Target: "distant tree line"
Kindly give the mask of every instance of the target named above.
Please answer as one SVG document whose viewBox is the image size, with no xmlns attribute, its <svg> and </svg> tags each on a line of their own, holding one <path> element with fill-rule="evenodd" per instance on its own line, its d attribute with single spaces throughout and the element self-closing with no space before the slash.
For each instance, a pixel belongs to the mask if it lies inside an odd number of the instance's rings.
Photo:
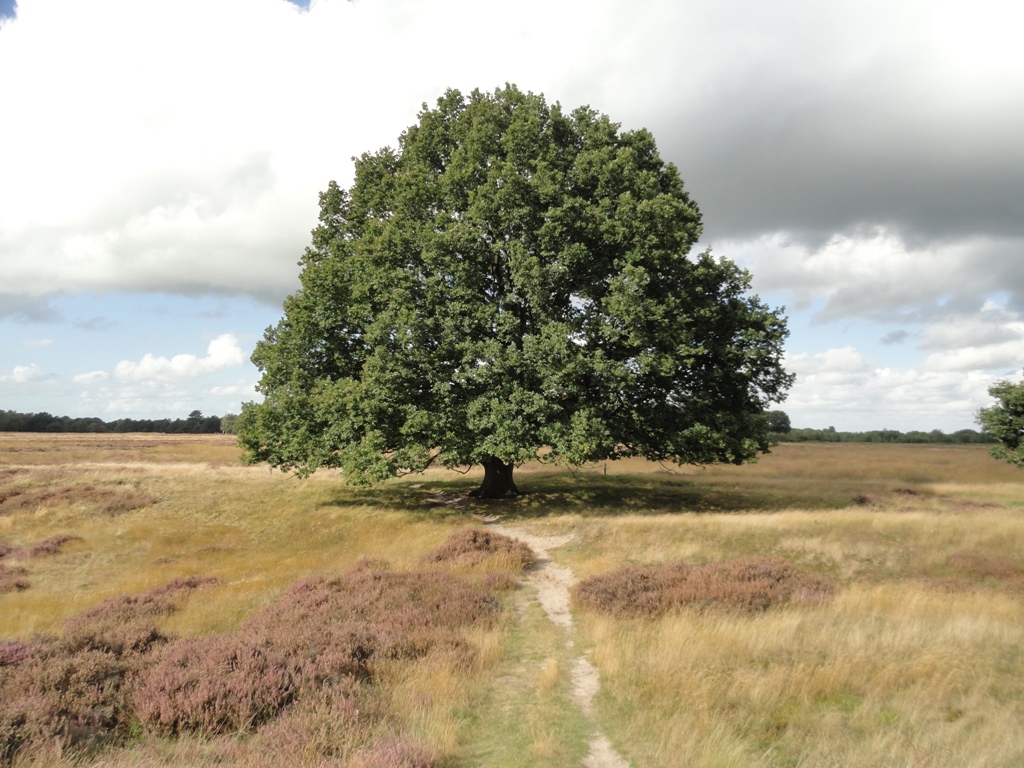
<svg viewBox="0 0 1024 768">
<path fill-rule="evenodd" d="M 767 413 L 768 425 L 773 438 L 778 442 L 839 442 L 884 443 L 985 444 L 998 443 L 997 438 L 993 435 L 971 429 L 963 429 L 950 433 L 945 433 L 937 429 L 928 432 L 920 431 L 901 432 L 897 430 L 884 429 L 861 432 L 841 432 L 830 426 L 824 429 L 804 428 L 792 428 L 788 416 L 785 412 L 776 410 Z"/>
<path fill-rule="evenodd" d="M 32 413 L 22 413 L 0 410 L 0 432 L 95 433 L 121 433 L 138 432 L 180 434 L 196 434 L 235 433 L 236 414 L 228 414 L 223 417 L 215 416 L 204 416 L 200 410 L 193 410 L 186 419 L 135 419 L 125 418 L 107 422 L 97 417 L 84 417 L 54 416 L 46 412 Z"/>
<path fill-rule="evenodd" d="M 141 432 L 176 434 L 237 434 L 238 414 L 205 417 L 201 411 L 193 410 L 186 419 L 120 419 L 108 422 L 95 417 L 82 417 L 54 416 L 46 412 L 26 413 L 0 410 L 0 432 L 103 433 L 118 433 Z M 787 413 L 776 410 L 766 413 L 771 437 L 778 442 L 850 442 L 873 443 L 928 443 L 961 444 L 973 443 L 992 444 L 999 442 L 995 436 L 971 429 L 963 429 L 947 434 L 940 430 L 903 432 L 885 429 L 862 432 L 841 432 L 830 426 L 824 429 L 792 428 Z"/>
<path fill-rule="evenodd" d="M 945 433 L 940 430 L 903 432 L 885 429 L 862 432 L 841 432 L 832 427 L 824 429 L 792 429 L 788 432 L 774 435 L 779 442 L 849 442 L 872 443 L 921 443 L 966 444 L 970 443 L 991 444 L 999 441 L 994 437 L 971 429 L 963 429 L 950 433 Z"/>
</svg>

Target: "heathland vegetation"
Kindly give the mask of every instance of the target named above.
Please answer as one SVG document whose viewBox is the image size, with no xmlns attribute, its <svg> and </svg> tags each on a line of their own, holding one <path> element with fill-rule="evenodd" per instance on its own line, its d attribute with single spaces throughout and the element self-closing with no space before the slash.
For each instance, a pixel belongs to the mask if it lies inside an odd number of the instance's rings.
<svg viewBox="0 0 1024 768">
<path fill-rule="evenodd" d="M 755 465 L 676 468 L 635 459 L 568 469 L 525 464 L 531 493 L 504 501 L 475 501 L 465 495 L 480 480 L 442 469 L 368 488 L 345 486 L 333 472 L 303 480 L 243 464 L 232 437 L 214 435 L 7 435 L 0 438 L 0 762 L 27 765 L 561 766 L 581 763 L 597 731 L 633 766 L 1018 765 L 1024 760 L 1024 480 L 1019 469 L 991 459 L 982 445 L 783 444 Z M 535 554 L 489 524 L 495 518 L 563 543 L 545 555 L 575 575 L 571 626 L 548 621 L 523 573 Z M 587 710 L 578 708 L 574 660 L 583 652 L 600 673 L 600 689 Z"/>
</svg>

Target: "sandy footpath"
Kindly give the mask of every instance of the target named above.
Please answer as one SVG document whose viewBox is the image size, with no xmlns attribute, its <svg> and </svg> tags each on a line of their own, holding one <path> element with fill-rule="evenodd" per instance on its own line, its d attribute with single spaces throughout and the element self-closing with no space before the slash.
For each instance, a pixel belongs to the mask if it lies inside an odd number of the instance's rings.
<svg viewBox="0 0 1024 768">
<path fill-rule="evenodd" d="M 572 629 L 572 618 L 569 608 L 569 592 L 576 579 L 571 570 L 551 561 L 548 551 L 565 545 L 572 540 L 573 535 L 547 536 L 535 535 L 521 528 L 492 523 L 491 528 L 496 531 L 523 541 L 533 549 L 537 557 L 535 564 L 526 574 L 528 584 L 536 590 L 538 601 L 548 617 L 555 624 L 568 630 Z M 599 690 L 600 686 L 598 671 L 585 656 L 579 655 L 575 661 L 571 674 L 573 697 L 583 713 L 589 717 L 593 716 L 592 700 Z M 596 728 L 590 742 L 590 750 L 583 763 L 586 768 L 629 768 L 629 763 L 615 751 L 606 736 Z"/>
</svg>

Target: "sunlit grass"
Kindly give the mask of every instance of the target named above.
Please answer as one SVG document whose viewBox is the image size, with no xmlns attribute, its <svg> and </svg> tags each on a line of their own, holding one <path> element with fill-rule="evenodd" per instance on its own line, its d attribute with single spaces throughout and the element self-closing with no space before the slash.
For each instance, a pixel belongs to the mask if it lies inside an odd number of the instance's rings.
<svg viewBox="0 0 1024 768">
<path fill-rule="evenodd" d="M 4 596 L 5 610 L 0 613 L 0 637 L 26 637 L 35 632 L 56 630 L 70 615 L 111 595 L 139 592 L 175 577 L 198 574 L 217 576 L 223 584 L 206 595 L 207 604 L 188 608 L 169 622 L 169 628 L 189 634 L 230 629 L 255 607 L 265 603 L 297 579 L 310 574 L 340 572 L 362 557 L 385 558 L 400 568 L 410 566 L 450 533 L 450 526 L 434 517 L 378 508 L 340 508 L 331 504 L 338 480 L 325 476 L 301 482 L 284 475 L 242 467 L 209 469 L 205 465 L 153 464 L 132 475 L 132 481 L 158 500 L 153 506 L 117 515 L 104 514 L 81 504 L 62 503 L 0 517 L 0 538 L 21 546 L 59 532 L 80 536 L 82 541 L 68 546 L 63 556 L 31 563 L 31 590 Z M 91 484 L 112 483 L 121 476 L 118 468 L 102 470 L 85 469 L 84 479 Z M 73 485 L 83 478 L 65 466 L 61 483 Z M 34 470 L 17 476 L 18 484 L 32 486 Z"/>
<path fill-rule="evenodd" d="M 949 595 L 913 586 L 850 587 L 825 607 L 783 609 L 756 616 L 684 613 L 658 621 L 624 621 L 590 616 L 585 624 L 605 686 L 601 701 L 637 764 L 667 766 L 732 765 L 909 765 L 927 756 L 927 765 L 1015 765 L 1024 753 L 1024 708 L 1020 682 L 1024 669 L 1024 612 L 1019 601 L 997 594 Z"/>
<path fill-rule="evenodd" d="M 367 489 L 346 487 L 333 471 L 301 481 L 263 467 L 243 467 L 232 438 L 213 436 L 0 435 L 0 493 L 49 493 L 40 503 L 0 505 L 0 539 L 21 548 L 61 533 L 81 537 L 47 558 L 11 555 L 3 562 L 26 568 L 30 589 L 0 594 L 0 640 L 60 631 L 66 619 L 114 595 L 136 594 L 186 575 L 217 577 L 161 623 L 162 631 L 183 637 L 232 632 L 301 577 L 342 572 L 363 557 L 385 559 L 400 571 L 424 566 L 424 557 L 459 527 L 479 524 L 474 515 L 504 518 L 546 533 L 575 533 L 572 542 L 551 554 L 583 579 L 629 564 L 718 563 L 741 557 L 782 557 L 836 582 L 836 598 L 821 606 L 787 606 L 755 615 L 683 611 L 658 620 L 620 620 L 589 613 L 579 615 L 575 650 L 520 592 L 498 626 L 467 628 L 465 637 L 476 651 L 473 669 L 455 669 L 444 659 L 391 665 L 382 671 L 382 696 L 391 714 L 387 725 L 434 749 L 453 765 L 564 765 L 582 759 L 590 727 L 572 704 L 567 673 L 579 652 L 588 648 L 603 678 L 596 713 L 608 736 L 638 766 L 1019 765 L 1024 757 L 1024 472 L 991 459 L 983 446 L 782 444 L 756 465 L 684 469 L 635 460 L 570 470 L 537 464 L 517 470 L 520 499 L 489 503 L 442 503 L 475 486 L 481 475 L 437 470 Z M 107 754 L 108 765 L 268 765 L 250 741 L 218 740 L 152 740 Z M 499 559 L 445 566 L 472 582 L 489 573 L 515 574 L 518 563 Z M 131 497 L 143 506 L 119 511 L 113 500 Z M 71 758 L 44 754 L 41 764 L 71 764 Z"/>
</svg>

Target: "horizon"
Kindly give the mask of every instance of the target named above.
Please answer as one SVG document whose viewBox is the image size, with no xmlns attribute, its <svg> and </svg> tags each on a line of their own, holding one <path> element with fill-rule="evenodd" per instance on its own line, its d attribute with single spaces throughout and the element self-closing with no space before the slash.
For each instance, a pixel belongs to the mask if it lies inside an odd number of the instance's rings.
<svg viewBox="0 0 1024 768">
<path fill-rule="evenodd" d="M 220 419 L 237 417 L 241 414 L 235 412 L 225 412 L 221 414 L 211 414 L 195 409 L 184 416 L 180 415 L 165 416 L 152 418 L 139 418 L 128 416 L 123 416 L 112 419 L 103 419 L 99 416 L 75 416 L 43 410 L 34 412 L 19 412 L 0 408 L 0 414 L 11 414 L 28 417 L 45 415 L 57 420 L 99 420 L 107 426 L 123 421 L 153 422 L 166 421 L 184 423 L 196 419 L 206 420 L 212 418 Z M 788 434 L 792 432 L 810 431 L 821 432 L 834 432 L 838 434 L 866 434 L 894 432 L 901 435 L 918 434 L 931 434 L 937 431 L 946 436 L 951 436 L 963 432 L 970 432 L 981 435 L 989 434 L 977 426 L 948 431 L 936 428 L 930 429 L 896 430 L 885 426 L 868 428 L 863 430 L 852 430 L 836 429 L 834 425 L 810 426 L 791 426 L 789 432 L 773 433 L 770 434 Z M 0 432 L 18 430 L 5 430 L 0 419 Z M 67 434 L 87 434 L 84 432 L 68 431 Z M 778 411 L 786 412 L 782 409 L 772 409 Z M 133 430 L 128 430 L 125 434 L 130 434 Z M 197 417 L 192 415 L 198 413 Z"/>
</svg>

